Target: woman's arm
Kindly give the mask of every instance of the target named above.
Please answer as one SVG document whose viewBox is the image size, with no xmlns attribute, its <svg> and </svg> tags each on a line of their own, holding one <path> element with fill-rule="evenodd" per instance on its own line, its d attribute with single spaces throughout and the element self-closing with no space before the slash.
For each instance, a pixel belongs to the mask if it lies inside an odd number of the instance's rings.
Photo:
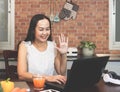
<svg viewBox="0 0 120 92">
<path fill-rule="evenodd" d="M 55 67 L 57 74 L 63 75 L 63 77 L 66 73 L 67 62 L 67 58 L 66 54 L 63 54 L 63 55 L 59 53 L 59 55 L 58 53 L 55 59 Z"/>
<path fill-rule="evenodd" d="M 58 74 L 65 75 L 66 73 L 67 61 L 67 57 L 66 53 L 67 55 L 68 45 L 68 38 L 66 37 L 62 34 L 59 36 L 59 42 L 60 46 L 55 48 L 57 49 L 57 54 L 55 60 L 55 68 Z"/>
<path fill-rule="evenodd" d="M 22 41 L 19 46 L 18 53 L 18 59 L 17 70 L 19 79 L 24 80 L 32 80 L 32 74 L 28 72 L 27 71 L 27 66 L 28 68 L 27 63 L 27 51 L 24 43 Z"/>
</svg>

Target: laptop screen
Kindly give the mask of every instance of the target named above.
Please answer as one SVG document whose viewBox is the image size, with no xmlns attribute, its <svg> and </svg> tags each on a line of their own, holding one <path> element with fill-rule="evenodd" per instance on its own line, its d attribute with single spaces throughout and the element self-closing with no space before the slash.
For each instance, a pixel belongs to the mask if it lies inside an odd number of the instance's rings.
<svg viewBox="0 0 120 92">
<path fill-rule="evenodd" d="M 66 89 L 72 90 L 71 89 L 75 91 L 75 90 L 79 90 L 81 88 L 92 86 L 99 82 L 100 79 L 104 69 L 105 69 L 105 67 L 109 58 L 109 56 L 105 56 L 99 57 L 93 56 L 95 57 L 87 57 L 79 58 L 76 60 L 74 60 L 70 71 L 68 77 L 65 88 Z"/>
</svg>

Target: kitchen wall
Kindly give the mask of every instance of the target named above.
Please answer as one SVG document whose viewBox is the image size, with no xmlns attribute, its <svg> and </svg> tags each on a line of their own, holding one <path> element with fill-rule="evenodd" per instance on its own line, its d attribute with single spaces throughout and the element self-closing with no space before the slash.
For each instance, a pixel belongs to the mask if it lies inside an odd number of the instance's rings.
<svg viewBox="0 0 120 92">
<path fill-rule="evenodd" d="M 53 39 L 55 39 L 57 43 L 58 41 L 58 35 L 60 35 L 60 33 L 64 33 L 65 35 L 69 37 L 69 47 L 77 47 L 80 41 L 83 40 L 89 40 L 95 42 L 96 46 L 97 44 L 96 53 L 109 54 L 120 54 L 120 51 L 114 50 L 109 50 L 109 17 L 108 8 L 109 0 L 73 0 L 71 1 L 78 5 L 79 5 L 79 9 L 77 13 L 77 15 L 75 19 L 65 20 L 61 20 L 61 21 L 57 23 L 53 23 L 52 27 L 52 31 Z M 39 13 L 43 13 L 47 15 L 48 16 L 50 16 L 52 10 L 55 16 L 56 12 L 60 12 L 62 8 L 66 1 L 67 0 L 15 0 L 15 47 L 17 47 L 17 44 L 26 37 L 26 35 L 29 25 L 30 20 L 32 16 Z M 55 2 L 56 1 L 58 2 Z"/>
</svg>

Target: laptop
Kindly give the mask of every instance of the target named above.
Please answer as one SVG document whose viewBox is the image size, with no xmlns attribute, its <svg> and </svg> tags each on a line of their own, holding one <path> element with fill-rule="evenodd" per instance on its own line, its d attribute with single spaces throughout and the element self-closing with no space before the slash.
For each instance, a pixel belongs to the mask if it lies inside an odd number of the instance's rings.
<svg viewBox="0 0 120 92">
<path fill-rule="evenodd" d="M 50 82 L 51 83 L 46 83 L 46 87 L 49 88 L 55 89 L 60 91 L 61 92 L 79 92 L 80 90 L 80 89 L 89 87 L 94 86 L 98 83 L 101 78 L 103 72 L 108 61 L 109 57 L 110 56 L 105 56 L 97 57 L 99 56 L 94 56 L 92 57 L 85 57 L 79 58 L 73 61 L 72 67 L 71 68 L 67 76 L 67 80 L 65 85 L 64 86 L 59 84 Z"/>
</svg>

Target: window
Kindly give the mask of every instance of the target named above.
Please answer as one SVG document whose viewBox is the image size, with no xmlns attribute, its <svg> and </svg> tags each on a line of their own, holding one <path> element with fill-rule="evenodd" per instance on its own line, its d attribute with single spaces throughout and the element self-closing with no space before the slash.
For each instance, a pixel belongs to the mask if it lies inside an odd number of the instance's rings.
<svg viewBox="0 0 120 92">
<path fill-rule="evenodd" d="M 120 33 L 120 0 L 109 0 L 109 49 L 112 50 L 120 50 L 120 35 L 119 37 Z"/>
<path fill-rule="evenodd" d="M 14 4 L 15 0 L 0 0 L 0 26 L 1 24 L 0 29 L 0 50 L 9 49 L 14 49 L 14 12 L 15 8 L 14 10 Z"/>
</svg>

